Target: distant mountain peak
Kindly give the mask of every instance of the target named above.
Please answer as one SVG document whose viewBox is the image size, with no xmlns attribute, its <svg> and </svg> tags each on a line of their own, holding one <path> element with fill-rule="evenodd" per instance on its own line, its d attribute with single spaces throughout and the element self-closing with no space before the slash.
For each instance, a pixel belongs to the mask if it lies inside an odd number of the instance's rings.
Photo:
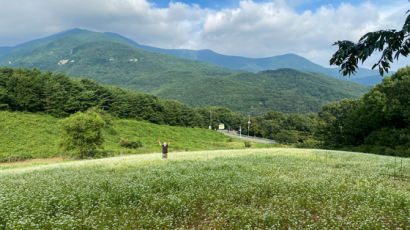
<svg viewBox="0 0 410 230">
<path fill-rule="evenodd" d="M 44 38 L 53 37 L 57 37 L 69 35 L 73 34 L 82 33 L 95 33 L 93 32 L 85 29 L 77 28 L 73 28 L 66 30 L 55 34 Z"/>
</svg>

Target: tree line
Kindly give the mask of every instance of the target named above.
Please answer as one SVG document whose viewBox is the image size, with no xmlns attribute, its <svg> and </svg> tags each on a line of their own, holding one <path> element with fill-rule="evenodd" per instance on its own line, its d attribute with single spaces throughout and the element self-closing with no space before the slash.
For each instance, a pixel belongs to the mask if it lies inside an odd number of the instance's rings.
<svg viewBox="0 0 410 230">
<path fill-rule="evenodd" d="M 239 127 L 241 120 L 243 116 L 223 107 L 210 107 L 192 108 L 174 100 L 165 101 L 160 99 L 156 96 L 123 89 L 112 86 L 104 86 L 89 79 L 75 79 L 61 73 L 43 72 L 37 69 L 7 68 L 0 68 L 0 109 L 4 110 L 17 111 L 40 112 L 57 117 L 66 117 L 79 111 L 84 112 L 93 107 L 104 110 L 113 116 L 118 118 L 144 120 L 158 124 L 165 124 L 173 126 L 198 127 L 206 128 L 210 125 L 215 128 L 221 122 L 225 122 L 228 127 Z"/>
</svg>

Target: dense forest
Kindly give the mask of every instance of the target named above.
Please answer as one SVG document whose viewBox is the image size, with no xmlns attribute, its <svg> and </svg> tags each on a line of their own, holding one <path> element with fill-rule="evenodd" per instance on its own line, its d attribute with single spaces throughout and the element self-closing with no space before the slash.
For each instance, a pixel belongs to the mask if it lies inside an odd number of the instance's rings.
<svg viewBox="0 0 410 230">
<path fill-rule="evenodd" d="M 389 155 L 393 155 L 410 156 L 410 130 L 409 126 L 410 120 L 410 66 L 399 70 L 390 77 L 385 77 L 382 83 L 377 85 L 360 99 L 356 100 L 347 99 L 337 102 L 325 105 L 318 115 L 317 136 L 319 140 L 323 141 L 323 145 L 335 148 L 343 148 L 361 151 L 372 152 Z"/>
<path fill-rule="evenodd" d="M 410 66 L 400 70 L 391 77 L 386 77 L 381 84 L 376 85 L 372 90 L 359 99 L 347 99 L 324 105 L 319 113 L 305 114 L 286 114 L 279 112 L 271 111 L 256 117 L 251 117 L 250 135 L 270 138 L 286 144 L 294 144 L 300 147 L 314 147 L 363 151 L 389 155 L 410 156 L 410 130 L 408 126 L 410 119 Z M 161 100 L 156 96 L 123 89 L 112 86 L 103 86 L 92 80 L 71 78 L 64 74 L 54 74 L 50 72 L 42 72 L 37 69 L 24 69 L 0 68 L 0 109 L 4 110 L 36 112 L 50 114 L 56 117 L 65 117 L 78 111 L 85 111 L 94 107 L 104 110 L 115 117 L 142 120 L 158 124 L 165 124 L 173 126 L 198 127 L 206 128 L 210 125 L 215 129 L 219 123 L 224 123 L 227 128 L 238 130 L 241 128 L 243 133 L 247 135 L 247 127 L 248 117 L 223 107 L 210 106 L 193 108 L 173 100 Z"/>
</svg>

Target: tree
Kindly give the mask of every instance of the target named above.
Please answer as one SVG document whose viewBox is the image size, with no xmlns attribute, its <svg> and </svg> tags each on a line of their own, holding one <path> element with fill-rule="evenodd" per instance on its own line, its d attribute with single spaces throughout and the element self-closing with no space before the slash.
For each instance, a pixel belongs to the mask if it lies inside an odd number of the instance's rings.
<svg viewBox="0 0 410 230">
<path fill-rule="evenodd" d="M 105 123 L 101 117 L 96 113 L 92 111 L 86 112 L 88 113 L 78 112 L 76 113 L 67 118 L 66 118 L 61 121 L 61 125 L 63 130 L 62 134 L 61 145 L 66 151 L 74 151 L 78 155 L 83 158 L 89 156 L 93 154 L 97 148 L 101 148 L 104 141 L 102 134 L 102 129 L 105 125 Z"/>
<path fill-rule="evenodd" d="M 23 69 L 18 69 L 13 72 L 11 76 L 6 83 L 6 89 L 10 100 L 11 108 L 26 111 L 34 112 L 41 111 L 42 107 L 41 94 L 43 89 L 42 84 L 40 77 L 41 72 L 37 69 L 33 69 L 32 71 Z"/>
<path fill-rule="evenodd" d="M 350 125 L 351 124 L 350 120 L 352 112 L 356 110 L 360 103 L 360 100 L 350 99 L 343 99 L 343 100 L 324 105 L 318 115 L 319 120 L 316 129 L 316 136 L 324 142 L 325 146 L 333 147 L 347 145 L 351 144 L 347 139 L 347 133 L 352 131 L 355 128 Z"/>
<path fill-rule="evenodd" d="M 408 15 L 402 28 L 400 31 L 392 30 L 382 30 L 374 32 L 370 32 L 361 37 L 357 44 L 350 41 L 337 41 L 332 45 L 338 45 L 338 50 L 335 52 L 330 60 L 331 65 L 335 64 L 341 67 L 341 72 L 345 75 L 350 75 L 354 73 L 358 67 L 358 63 L 359 59 L 362 63 L 376 51 L 382 52 L 380 59 L 372 67 L 373 70 L 377 65 L 381 76 L 382 75 L 389 70 L 390 66 L 394 59 L 398 59 L 400 55 L 407 57 L 410 51 L 410 11 L 406 11 Z"/>
</svg>

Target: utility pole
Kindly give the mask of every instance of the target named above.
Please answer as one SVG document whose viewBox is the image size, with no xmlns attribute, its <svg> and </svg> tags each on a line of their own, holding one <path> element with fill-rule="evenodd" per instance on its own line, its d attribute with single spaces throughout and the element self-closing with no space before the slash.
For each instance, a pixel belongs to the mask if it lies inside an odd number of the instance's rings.
<svg viewBox="0 0 410 230">
<path fill-rule="evenodd" d="M 249 132 L 251 121 L 250 120 L 250 116 L 249 114 L 248 125 L 248 138 L 249 136 Z"/>
<path fill-rule="evenodd" d="M 212 123 L 211 125 L 212 122 L 211 109 L 209 110 L 210 116 L 209 130 L 210 129 L 212 129 Z"/>
</svg>

